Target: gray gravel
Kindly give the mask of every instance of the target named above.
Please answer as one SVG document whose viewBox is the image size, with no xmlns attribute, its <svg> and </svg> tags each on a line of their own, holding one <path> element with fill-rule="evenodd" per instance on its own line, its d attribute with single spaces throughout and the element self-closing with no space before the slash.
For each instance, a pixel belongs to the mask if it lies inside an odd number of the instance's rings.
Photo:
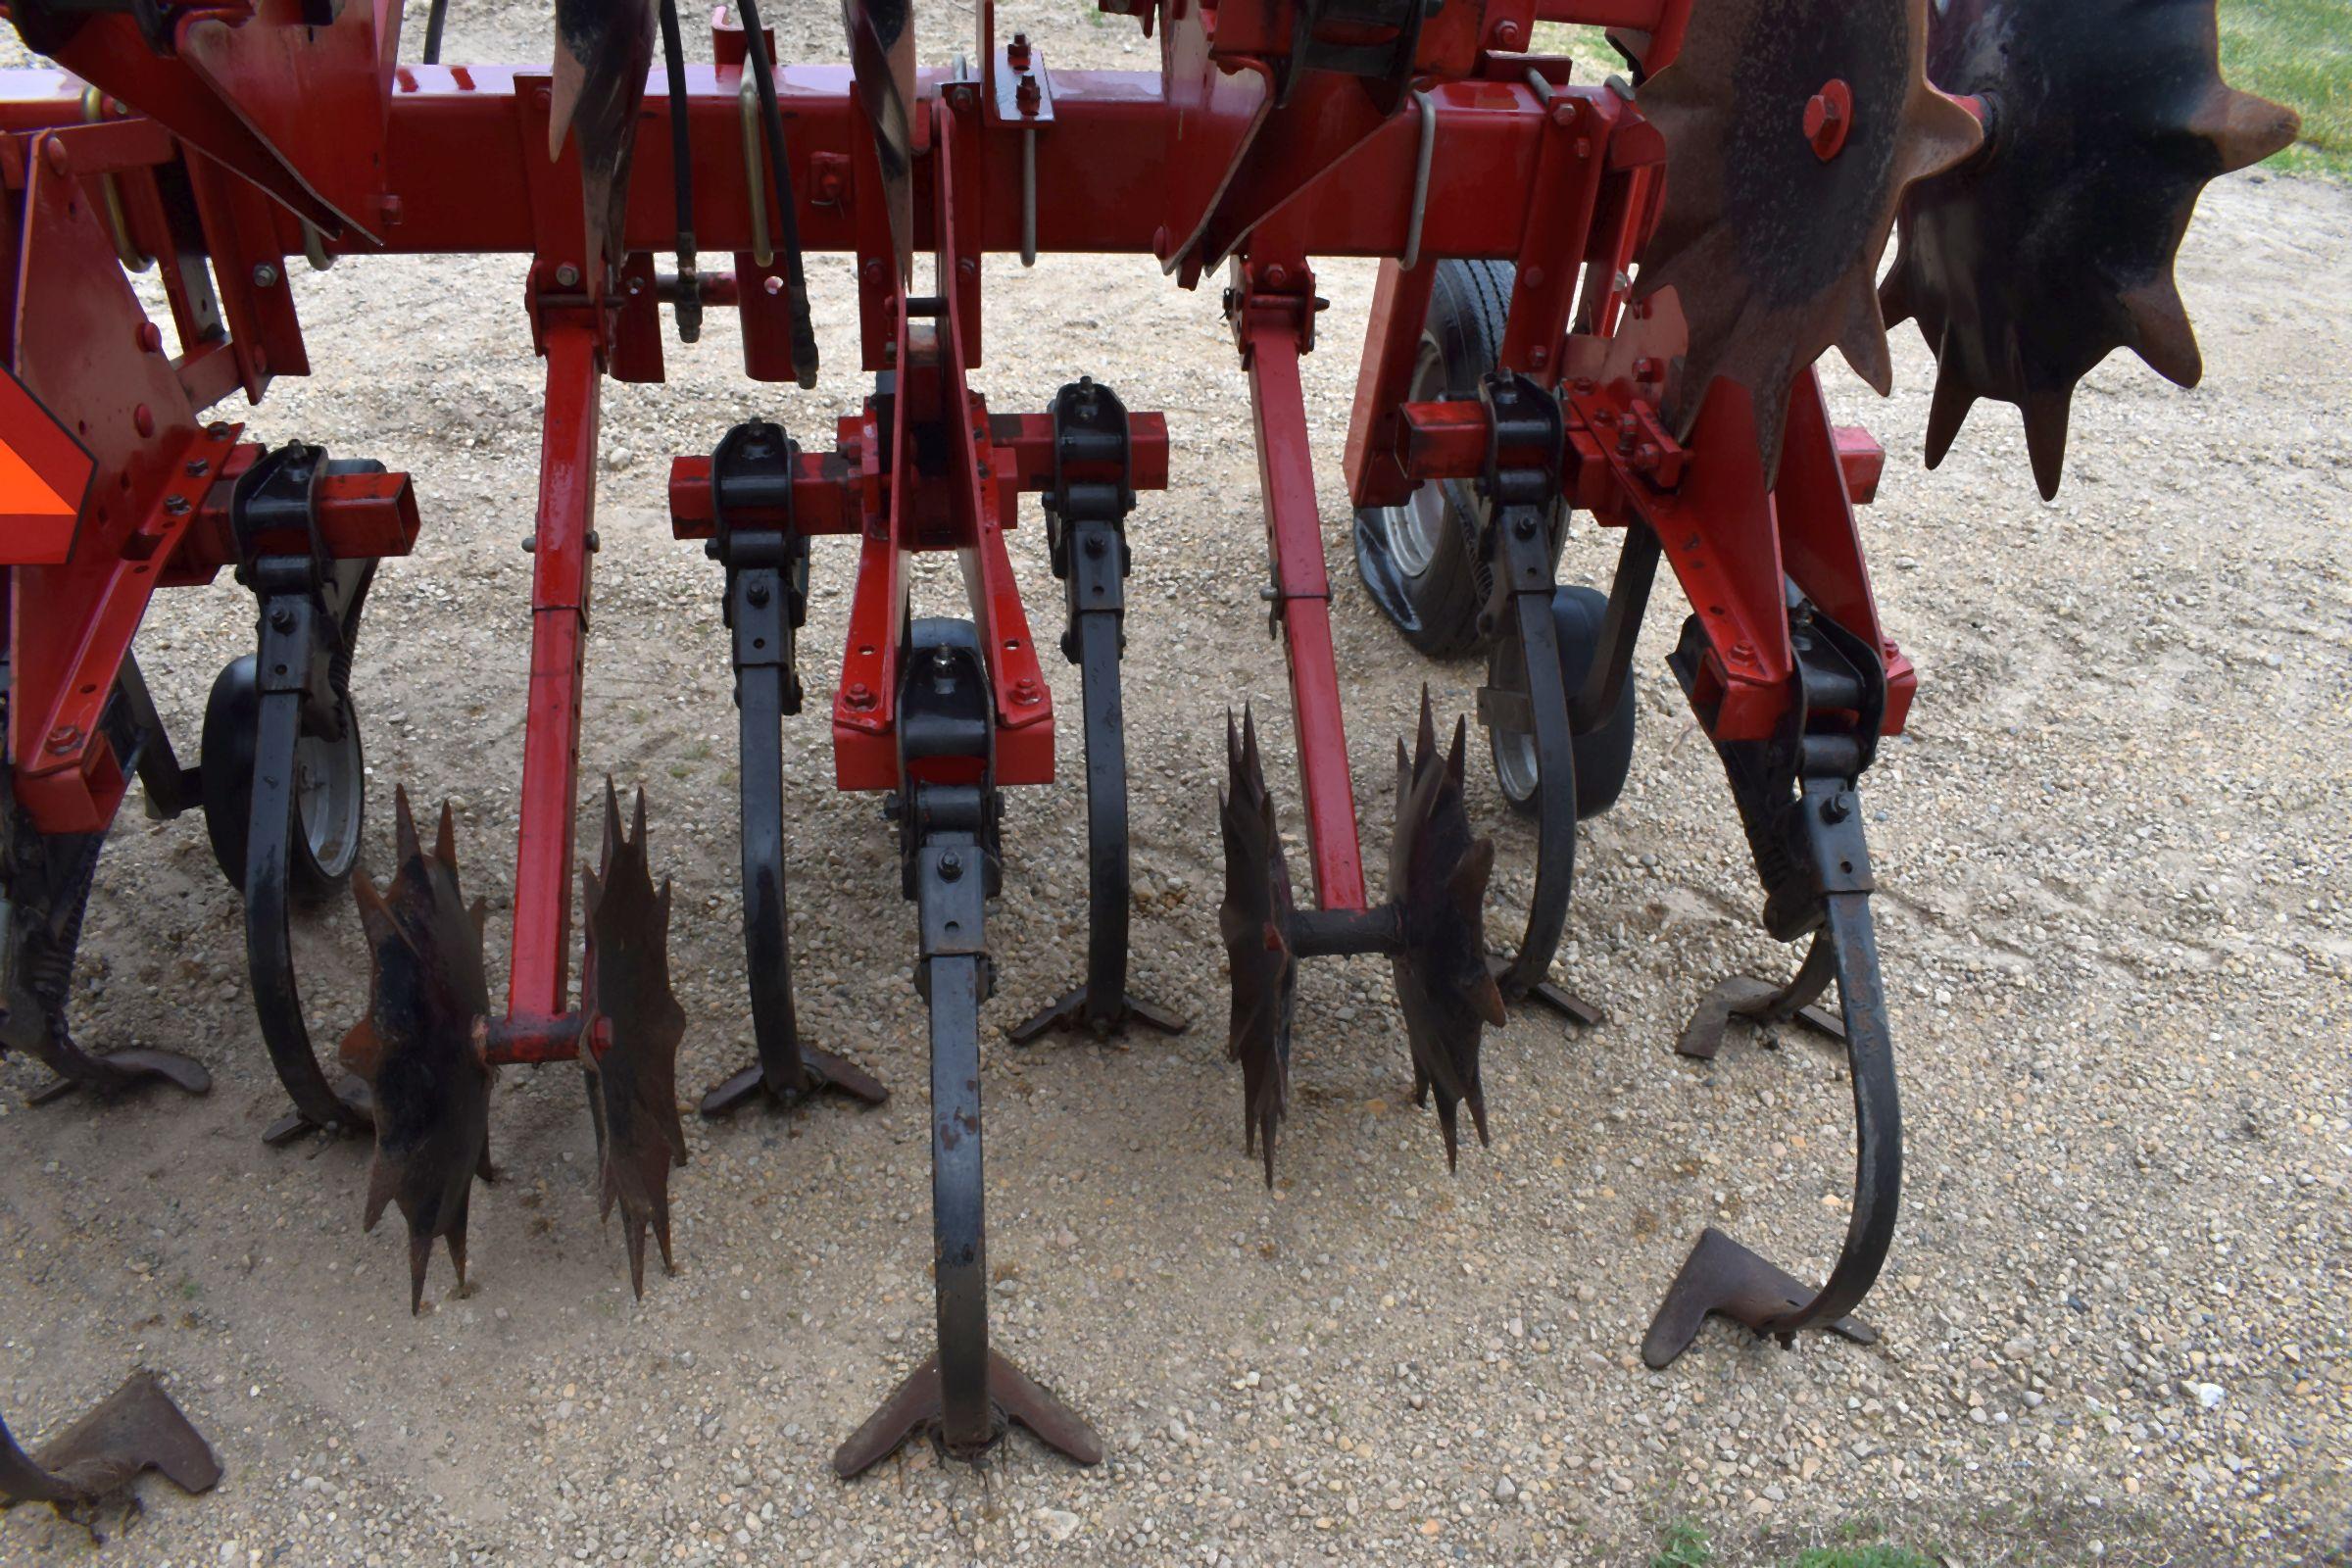
<svg viewBox="0 0 2352 1568">
<path fill-rule="evenodd" d="M 1563 977 L 1613 1014 L 1588 1036 L 1519 1020 L 1487 1047 L 1496 1142 L 1447 1177 L 1378 963 L 1316 961 L 1302 978 L 1294 1104 L 1273 1194 L 1242 1152 L 1239 1075 L 1223 1061 L 1215 796 L 1226 704 L 1257 703 L 1287 824 L 1298 822 L 1284 677 L 1254 592 L 1265 571 L 1245 389 L 1215 307 L 1134 260 L 989 264 L 993 406 L 1027 410 L 1082 369 L 1170 417 L 1177 487 L 1139 512 L 1129 625 L 1139 984 L 1200 1020 L 1185 1039 L 986 1054 L 995 1322 L 1003 1345 L 1102 1428 L 1111 1459 L 1081 1473 L 1017 1438 L 977 1472 L 914 1452 L 845 1488 L 827 1456 L 929 1342 L 922 1046 L 909 919 L 874 800 L 834 794 L 821 717 L 789 725 L 796 952 L 804 1019 L 900 1091 L 888 1107 L 689 1127 L 694 1161 L 674 1183 L 681 1271 L 631 1301 L 619 1238 L 595 1219 L 591 1133 L 571 1067 L 505 1075 L 492 1113 L 502 1182 L 479 1200 L 467 1297 L 437 1260 L 423 1317 L 408 1317 L 401 1242 L 358 1232 L 367 1150 L 259 1145 L 278 1102 L 244 997 L 237 909 L 194 823 L 119 822 L 92 906 L 76 1021 L 89 1044 L 170 1044 L 213 1068 L 213 1096 L 23 1109 L 34 1071 L 9 1062 L 0 1104 L 0 1392 L 21 1435 L 50 1431 L 139 1365 L 156 1368 L 222 1453 L 227 1479 L 200 1501 L 152 1482 L 108 1561 L 208 1563 L 1640 1563 L 1668 1519 L 1697 1519 L 1732 1562 L 1772 1561 L 1855 1524 L 1948 1544 L 1954 1563 L 2306 1563 L 2352 1536 L 2347 857 L 2352 854 L 2351 192 L 2252 175 L 2211 193 L 2180 269 L 2209 368 L 2195 394 L 2115 361 L 2079 397 L 2071 477 L 2056 506 L 2034 499 L 2014 414 L 1983 408 L 1942 472 L 1917 468 L 1931 364 L 1905 330 L 1890 403 L 1834 376 L 1838 416 L 1870 422 L 1892 453 L 1883 502 L 1864 518 L 1887 624 L 1923 670 L 1915 720 L 1867 782 L 1913 1172 L 1872 1350 L 1809 1339 L 1790 1353 L 1716 1325 L 1665 1375 L 1635 1358 L 1645 1318 L 1699 1225 L 1719 1223 L 1800 1272 L 1824 1269 L 1843 1222 L 1850 1129 L 1840 1060 L 1800 1036 L 1694 1067 L 1669 1049 L 1693 1000 L 1728 967 L 1779 968 L 1723 781 L 1661 664 L 1676 618 L 1661 609 L 1643 652 L 1640 752 L 1625 801 L 1588 830 Z M 467 885 L 491 896 L 494 967 L 502 967 L 520 742 L 537 389 L 514 259 L 347 263 L 295 280 L 318 376 L 280 384 L 251 426 L 413 470 L 428 523 L 416 557 L 380 577 L 356 676 L 377 795 L 369 854 L 387 860 L 390 784 L 457 802 Z M 734 901 L 733 731 L 715 567 L 666 536 L 664 463 L 760 411 L 811 437 L 856 402 L 853 297 L 831 265 L 815 271 L 828 378 L 815 394 L 745 386 L 723 313 L 663 387 L 611 387 L 583 768 L 650 788 L 657 864 L 675 878 L 686 1086 L 716 1080 L 750 1049 Z M 1389 751 L 1427 680 L 1444 711 L 1465 710 L 1482 672 L 1410 657 L 1355 590 L 1339 460 L 1371 270 L 1338 263 L 1308 385 L 1366 844 L 1387 842 Z M 1074 979 L 1085 949 L 1075 707 L 1056 787 L 1010 801 L 996 1028 Z M 189 750 L 210 678 L 249 638 L 249 604 L 227 582 L 158 607 L 140 657 Z M 322 1040 L 358 1014 L 365 972 L 355 918 L 338 906 L 301 935 L 306 994 Z M 813 716 L 829 704 L 853 555 L 820 543 L 806 671 Z M 1500 844 L 1491 918 L 1507 924 L 1526 898 L 1533 837 L 1475 774 L 1472 814 Z M 1153 44 L 1017 7 L 1056 62 L 1151 65 Z M 543 58 L 536 8 L 484 19 L 455 7 L 451 58 Z M 26 1509 L 0 1520 L 0 1561 L 82 1560 L 81 1533 Z M 1031 511 L 1014 545 L 1038 629 L 1059 603 Z M 786 21 L 799 57 L 836 53 L 825 7 Z M 1600 581 L 1615 544 L 1580 523 L 1569 568 Z"/>
</svg>

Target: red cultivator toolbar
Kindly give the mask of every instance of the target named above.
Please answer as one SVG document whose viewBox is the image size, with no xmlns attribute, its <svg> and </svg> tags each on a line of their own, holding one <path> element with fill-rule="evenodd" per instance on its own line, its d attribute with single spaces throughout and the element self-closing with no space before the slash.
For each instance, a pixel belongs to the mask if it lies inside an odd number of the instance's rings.
<svg viewBox="0 0 2352 1568">
<path fill-rule="evenodd" d="M 648 1230 L 670 1258 L 668 1169 L 681 1159 L 665 882 L 612 793 L 577 938 L 571 913 L 600 400 L 607 379 L 656 383 L 713 309 L 738 312 L 748 380 L 816 382 L 806 267 L 836 252 L 856 270 L 866 401 L 814 443 L 755 417 L 670 466 L 674 530 L 716 562 L 739 710 L 744 938 L 759 1055 L 702 1101 L 704 1115 L 833 1090 L 870 1104 L 883 1087 L 798 1034 L 788 953 L 780 725 L 800 710 L 810 538 L 855 534 L 858 565 L 829 708 L 838 787 L 886 795 L 929 1009 L 938 1347 L 835 1457 L 852 1476 L 925 1428 L 971 1457 L 1016 1422 L 1082 1463 L 1102 1453 L 1088 1425 L 988 1345 L 977 1029 L 1000 961 L 984 924 L 1001 880 L 1001 791 L 1054 782 L 1055 697 L 1010 564 L 1039 536 L 1065 590 L 1059 652 L 1079 669 L 1089 828 L 1090 957 L 1081 984 L 1010 1035 L 1186 1025 L 1132 992 L 1120 661 L 1136 492 L 1183 484 L 1181 432 L 1080 376 L 1041 415 L 991 413 L 969 379 L 984 364 L 983 255 L 1148 252 L 1188 289 L 1216 274 L 1252 402 L 1271 568 L 1264 596 L 1287 652 L 1312 899 L 1295 891 L 1250 713 L 1232 725 L 1223 813 L 1232 1050 L 1269 1182 L 1287 1097 L 1298 960 L 1339 952 L 1390 955 L 1417 1080 L 1456 1159 L 1461 1105 L 1483 1141 L 1482 1033 L 1532 1001 L 1593 1019 L 1552 977 L 1573 887 L 1576 824 L 1616 799 L 1633 751 L 1632 654 L 1662 563 L 1690 605 L 1672 665 L 1728 773 L 1777 939 L 1812 945 L 1787 985 L 1733 979 L 1706 996 L 1680 1049 L 1711 1055 L 1731 1018 L 1807 1021 L 1845 1040 L 1858 1110 L 1858 1186 L 1838 1264 L 1818 1292 L 1709 1229 L 1658 1309 L 1643 1354 L 1664 1368 L 1715 1312 L 1786 1341 L 1808 1325 L 1869 1339 L 1853 1317 L 1892 1241 L 1901 1147 L 1857 786 L 1917 686 L 1876 610 L 1851 509 L 1874 498 L 1884 456 L 1865 433 L 1834 423 L 1814 363 L 1833 346 L 1883 391 L 1891 374 L 1881 313 L 1920 318 L 1940 361 L 1931 462 L 1980 397 L 2019 403 L 2044 491 L 2057 485 L 2072 385 L 2118 346 L 2185 382 L 2198 366 L 2169 267 L 2199 188 L 2292 137 L 2293 117 L 2219 82 L 2210 0 L 1102 0 L 1159 41 L 1156 73 L 1054 71 L 1046 44 L 998 37 L 989 4 L 952 67 L 916 68 L 913 18 L 895 0 L 845 3 L 849 66 L 776 61 L 751 3 L 711 24 L 711 64 L 691 64 L 669 0 L 559 0 L 550 69 L 398 63 L 399 0 L 6 0 L 25 44 L 61 67 L 1 73 L 0 570 L 8 576 L 7 764 L 0 778 L 7 1046 L 55 1068 L 55 1093 L 209 1084 L 185 1057 L 77 1046 L 64 1012 L 97 850 L 134 776 L 159 816 L 200 808 L 223 872 L 242 893 L 260 1033 L 294 1106 L 269 1136 L 373 1131 L 368 1217 L 401 1208 L 419 1303 L 437 1238 L 463 1275 L 468 1195 L 489 1164 L 487 1082 L 501 1064 L 581 1060 L 600 1143 L 600 1201 L 621 1207 L 638 1288 Z M 402 800 L 391 884 L 355 877 L 365 802 L 351 662 L 371 578 L 425 527 L 407 478 L 299 443 L 264 452 L 209 411 L 308 369 L 295 278 L 345 254 L 461 252 L 529 257 L 518 317 L 546 363 L 521 802 L 504 1006 L 493 1002 L 448 813 L 428 853 Z M 1416 649 L 1489 661 L 1477 710 L 1503 796 L 1537 821 L 1534 896 L 1498 954 L 1486 941 L 1493 846 L 1469 821 L 1466 717 L 1400 747 L 1385 897 L 1366 887 L 1299 363 L 1317 344 L 1316 258 L 1382 258 L 1346 451 L 1362 586 Z M 195 766 L 176 760 L 131 652 L 150 596 L 227 568 L 256 598 L 257 646 L 215 684 Z M 80 1508 L 148 1465 L 209 1485 L 204 1445 L 151 1386 L 54 1451 L 0 1450 L 0 1494 Z M 291 922 L 354 886 L 374 967 L 368 1010 L 324 1061 L 295 989 Z M 1589 83 L 1532 44 L 1547 22 L 1608 26 L 1626 73 Z M 1562 535 L 1576 514 L 1624 537 L 1607 593 L 1556 580 Z M 966 594 L 959 614 L 914 613 L 910 561 L 953 552 Z M 155 268 L 177 352 L 126 280 Z M 1017 530 L 1023 493 L 1040 497 L 1045 527 Z"/>
</svg>

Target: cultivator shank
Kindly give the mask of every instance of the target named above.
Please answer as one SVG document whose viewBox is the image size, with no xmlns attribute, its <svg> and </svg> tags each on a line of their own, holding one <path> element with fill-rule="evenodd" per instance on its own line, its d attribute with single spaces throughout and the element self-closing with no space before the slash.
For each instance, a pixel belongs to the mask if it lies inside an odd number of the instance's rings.
<svg viewBox="0 0 2352 1568">
<path fill-rule="evenodd" d="M 2199 188 L 2289 140 L 2294 117 L 2220 83 L 2211 0 L 1281 0 L 1263 7 L 1102 0 L 1160 40 L 1156 73 L 1064 71 L 979 5 L 970 57 L 925 68 L 901 0 L 843 0 L 845 67 L 779 61 L 752 0 L 712 18 L 710 64 L 690 61 L 672 0 L 558 0 L 548 67 L 457 66 L 399 64 L 400 4 L 0 0 L 25 41 L 64 67 L 0 74 L 0 574 L 7 576 L 6 770 L 0 770 L 0 1044 L 101 1095 L 159 1079 L 201 1094 L 207 1068 L 165 1051 L 83 1049 L 64 1019 L 98 847 L 135 777 L 154 816 L 201 808 L 217 860 L 242 900 L 259 1035 L 294 1107 L 267 1136 L 371 1132 L 366 1226 L 396 1205 L 409 1225 L 414 1311 L 439 1238 L 465 1286 L 467 1221 L 500 1066 L 582 1063 L 604 1213 L 618 1209 L 634 1291 L 650 1234 L 672 1270 L 671 1178 L 689 1154 L 675 1086 L 692 1020 L 672 987 L 670 887 L 608 778 L 598 867 L 574 863 L 603 384 L 663 379 L 665 303 L 691 346 L 709 309 L 736 311 L 747 379 L 816 387 L 807 256 L 851 257 L 868 397 L 806 446 L 758 414 L 669 466 L 672 530 L 717 563 L 737 721 L 742 926 L 756 1058 L 703 1096 L 702 1114 L 887 1096 L 863 1067 L 881 1041 L 806 1039 L 792 987 L 782 725 L 819 689 L 839 789 L 879 796 L 895 833 L 930 1054 L 936 1347 L 834 1456 L 847 1478 L 924 1432 L 970 1459 L 1017 1425 L 1081 1464 L 1103 1455 L 1092 1429 L 989 1343 L 981 1022 L 1007 952 L 988 908 L 1020 858 L 1004 840 L 1004 792 L 1054 781 L 1056 709 L 1012 567 L 1021 493 L 1038 494 L 1081 695 L 1089 941 L 1084 979 L 1006 1033 L 1183 1031 L 1183 1016 L 1134 991 L 1128 717 L 1120 687 L 1143 492 L 1170 485 L 1169 425 L 1082 375 L 1038 415 L 993 415 L 968 380 L 983 362 L 983 259 L 1054 251 L 1148 254 L 1187 289 L 1225 266 L 1224 309 L 1248 383 L 1265 516 L 1269 632 L 1283 642 L 1307 877 L 1294 886 L 1258 711 L 1228 712 L 1221 911 L 1246 1139 L 1271 1185 L 1292 1081 L 1301 961 L 1348 953 L 1389 957 L 1418 1102 L 1433 1101 L 1448 1164 L 1510 1110 L 1486 1097 L 1481 1049 L 1528 1002 L 1596 1024 L 1553 969 L 1571 912 L 1579 824 L 1620 797 L 1635 750 L 1634 653 L 1663 566 L 1690 606 L 1670 666 L 1728 776 L 1776 940 L 1812 944 L 1789 982 L 1731 979 L 1702 998 L 1679 1049 L 1709 1059 L 1734 1018 L 1823 1028 L 1847 1048 L 1860 1152 L 1845 1243 L 1817 1292 L 1711 1227 L 1689 1252 L 1642 1348 L 1663 1368 L 1715 1313 L 1787 1341 L 1808 1326 L 1870 1342 L 1854 1316 L 1891 1248 L 1900 1177 L 1899 1109 L 1858 789 L 1919 682 L 1880 620 L 1852 511 L 1876 496 L 1885 456 L 1862 430 L 1834 424 L 1815 363 L 1833 346 L 1881 392 L 1892 377 L 1883 319 L 1919 318 L 1939 360 L 1931 466 L 1980 397 L 2021 403 L 2040 486 L 2056 488 L 2071 387 L 2119 345 L 2185 383 L 2200 366 L 2169 270 Z M 287 259 L 454 252 L 514 254 L 545 381 L 521 771 L 504 1004 L 492 1003 L 483 905 L 463 902 L 451 810 L 426 851 L 397 790 L 392 876 L 380 889 L 362 864 L 366 774 L 353 676 L 369 586 L 421 525 L 408 477 L 299 441 L 267 451 L 207 411 L 310 368 Z M 1468 716 L 1446 733 L 1428 688 L 1397 770 L 1384 898 L 1367 894 L 1300 360 L 1316 347 L 1317 257 L 1381 258 L 1345 461 L 1370 600 L 1426 653 L 1486 661 L 1475 703 L 1502 799 L 1534 821 L 1533 888 L 1507 953 L 1487 947 L 1495 846 L 1468 785 Z M 215 681 L 196 763 L 177 761 L 129 648 L 155 590 L 210 582 L 226 565 L 256 600 L 256 645 Z M 0 1494 L 82 1509 L 150 1463 L 199 1489 L 218 1469 L 170 1400 L 135 1384 L 38 1462 L 0 1443 Z M 331 1073 L 314 1049 L 295 977 L 293 931 L 349 886 L 370 954 L 370 1000 Z M 801 661 L 811 589 L 837 536 L 855 541 L 845 641 L 828 689 Z M 1576 81 L 1565 59 L 1524 52 L 1536 22 L 1608 25 L 1632 78 Z M 1608 591 L 1561 580 L 1562 542 L 1578 518 L 1624 534 Z M 955 556 L 961 602 L 929 607 L 920 555 Z M 154 265 L 176 353 L 125 278 Z"/>
</svg>

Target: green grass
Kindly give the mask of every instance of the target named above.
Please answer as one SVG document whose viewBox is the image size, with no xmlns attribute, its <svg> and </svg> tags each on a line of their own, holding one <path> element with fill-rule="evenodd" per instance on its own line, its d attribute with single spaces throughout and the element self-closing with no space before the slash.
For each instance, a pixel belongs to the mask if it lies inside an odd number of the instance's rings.
<svg viewBox="0 0 2352 1568">
<path fill-rule="evenodd" d="M 1849 1546 L 1807 1548 L 1793 1560 L 1790 1568 L 1937 1568 L 1935 1560 L 1903 1547 L 1883 1544 L 1857 1547 Z"/>
<path fill-rule="evenodd" d="M 1788 1562 L 1787 1568 L 1940 1568 L 1936 1559 L 1907 1548 L 1884 1543 L 1805 1548 Z M 1696 1525 L 1681 1520 L 1668 1528 L 1648 1568 L 1712 1568 L 1715 1559 L 1710 1541 Z"/>
<path fill-rule="evenodd" d="M 2273 168 L 2352 176 L 2352 0 L 2219 0 L 2223 74 L 2231 84 L 2294 107 L 2302 117 L 2301 141 L 2273 161 Z M 1624 68 L 1599 28 L 1539 23 L 1534 38 L 1537 49 L 1568 54 L 1576 61 L 1580 77 L 1595 80 Z"/>
<path fill-rule="evenodd" d="M 1706 1536 L 1694 1525 L 1687 1521 L 1680 1521 L 1669 1527 L 1661 1543 L 1661 1550 L 1651 1559 L 1650 1568 L 1708 1568 L 1713 1562 L 1713 1553 Z"/>
<path fill-rule="evenodd" d="M 2275 167 L 2352 176 L 2352 0 L 2222 0 L 2219 13 L 2224 74 L 2233 85 L 2290 105 L 2302 115 L 2301 141 L 2275 161 Z"/>
</svg>

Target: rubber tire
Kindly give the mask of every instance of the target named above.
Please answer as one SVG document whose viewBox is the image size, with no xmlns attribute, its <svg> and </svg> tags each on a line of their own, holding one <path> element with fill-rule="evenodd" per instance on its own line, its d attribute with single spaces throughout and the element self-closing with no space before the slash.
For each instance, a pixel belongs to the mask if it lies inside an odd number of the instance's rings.
<svg viewBox="0 0 2352 1568">
<path fill-rule="evenodd" d="M 260 699 L 257 656 L 246 655 L 224 665 L 208 698 L 200 744 L 199 772 L 201 802 L 212 850 L 224 878 L 242 895 L 245 881 Z M 294 838 L 289 863 L 289 894 L 295 905 L 313 908 L 347 891 L 365 818 L 365 763 L 356 715 L 346 695 L 342 700 L 345 729 L 350 738 L 350 775 L 359 798 L 348 813 L 349 842 L 338 846 L 326 864 L 320 860 L 308 821 Z"/>
<path fill-rule="evenodd" d="M 1582 821 L 1607 812 L 1619 798 L 1630 772 L 1636 735 L 1637 711 L 1634 683 L 1630 678 L 1623 684 L 1615 710 L 1594 729 L 1572 737 L 1576 776 L 1576 815 Z M 1607 595 L 1590 586 L 1564 585 L 1555 590 L 1552 608 L 1564 687 L 1572 699 L 1581 688 L 1595 658 L 1608 605 Z M 1539 792 L 1516 793 L 1500 753 L 1501 731 L 1489 732 L 1498 789 L 1515 811 L 1532 817 L 1538 809 Z"/>
<path fill-rule="evenodd" d="M 1409 507 L 1358 509 L 1355 535 L 1359 572 L 1373 598 L 1416 650 L 1435 659 L 1459 659 L 1477 652 L 1487 644 L 1479 623 L 1484 596 L 1472 545 L 1484 516 L 1472 479 L 1423 480 L 1421 488 L 1443 504 L 1425 563 L 1397 562 L 1386 542 L 1392 518 L 1400 519 Z M 1497 364 L 1516 271 L 1510 262 L 1448 260 L 1438 262 L 1421 348 L 1408 400 L 1476 400 L 1481 379 Z"/>
</svg>

